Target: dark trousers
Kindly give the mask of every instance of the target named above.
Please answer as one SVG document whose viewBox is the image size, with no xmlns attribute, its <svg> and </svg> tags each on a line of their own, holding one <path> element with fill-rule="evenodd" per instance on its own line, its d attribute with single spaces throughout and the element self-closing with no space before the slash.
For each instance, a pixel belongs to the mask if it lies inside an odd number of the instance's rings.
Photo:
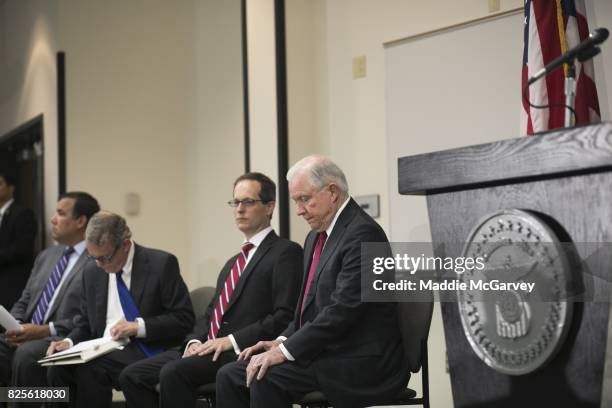
<svg viewBox="0 0 612 408">
<path fill-rule="evenodd" d="M 70 400 L 69 406 L 83 408 L 110 408 L 112 401 L 112 389 L 119 387 L 118 379 L 122 370 L 128 365 L 145 357 L 135 343 L 131 343 L 123 350 L 118 350 L 83 364 L 60 366 L 62 365 L 48 367 L 47 376 L 49 386 L 58 387 L 69 387 Z M 63 407 L 63 404 L 47 404 L 51 406 Z"/>
<path fill-rule="evenodd" d="M 13 356 L 15 349 L 8 345 L 5 338 L 3 333 L 0 337 L 0 386 L 8 386 L 10 382 L 11 376 L 11 368 Z"/>
<path fill-rule="evenodd" d="M 49 339 L 41 339 L 27 342 L 17 348 L 13 356 L 12 369 L 11 384 L 16 386 L 43 387 L 47 385 L 46 371 L 46 367 L 41 366 L 37 361 L 45 356 L 51 340 Z"/>
<path fill-rule="evenodd" d="M 241 407 L 262 408 L 290 408 L 292 403 L 300 400 L 305 394 L 319 389 L 314 370 L 310 367 L 304 367 L 292 362 L 287 362 L 271 367 L 261 380 L 254 379 L 249 388 L 246 387 L 246 372 L 247 360 L 224 365 L 217 374 L 216 387 L 217 408 L 237 408 Z"/>
<path fill-rule="evenodd" d="M 37 361 L 43 358 L 51 340 L 45 339 L 35 340 L 27 342 L 16 348 L 11 347 L 2 339 L 0 339 L 0 383 L 4 386 L 42 387 L 47 385 L 46 378 L 46 368 L 39 365 Z M 12 406 L 40 406 L 40 403 L 16 403 Z"/>
<path fill-rule="evenodd" d="M 222 353 L 216 362 L 212 362 L 212 354 L 204 356 L 194 356 L 182 358 L 182 354 L 176 351 L 168 351 L 154 357 L 136 362 L 125 368 L 119 378 L 119 382 L 126 398 L 126 407 L 194 407 L 197 399 L 197 388 L 202 385 L 214 382 L 216 374 L 220 367 L 235 360 L 237 356 L 231 351 Z M 160 387 L 159 398 L 155 388 L 158 383 Z"/>
</svg>

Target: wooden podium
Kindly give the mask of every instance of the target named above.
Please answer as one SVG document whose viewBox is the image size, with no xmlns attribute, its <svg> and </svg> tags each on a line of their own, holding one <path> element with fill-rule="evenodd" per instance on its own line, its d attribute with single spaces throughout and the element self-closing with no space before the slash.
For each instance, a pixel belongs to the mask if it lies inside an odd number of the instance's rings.
<svg viewBox="0 0 612 408">
<path fill-rule="evenodd" d="M 491 143 L 401 158 L 398 163 L 400 193 L 406 195 L 426 195 L 434 249 L 444 242 L 465 242 L 474 226 L 487 215 L 506 209 L 526 210 L 539 214 L 564 242 L 585 243 L 612 243 L 612 123 L 603 123 L 530 137 L 518 138 Z M 552 360 L 537 370 L 523 375 L 502 374 L 483 362 L 472 349 L 462 326 L 457 303 L 441 303 L 453 396 L 455 407 L 599 407 L 612 391 L 603 386 L 612 276 L 612 259 L 598 263 L 590 272 L 597 278 L 593 289 L 596 301 L 573 302 L 573 312 L 567 335 Z M 436 252 L 436 256 L 460 256 L 460 253 L 440 253 Z"/>
</svg>

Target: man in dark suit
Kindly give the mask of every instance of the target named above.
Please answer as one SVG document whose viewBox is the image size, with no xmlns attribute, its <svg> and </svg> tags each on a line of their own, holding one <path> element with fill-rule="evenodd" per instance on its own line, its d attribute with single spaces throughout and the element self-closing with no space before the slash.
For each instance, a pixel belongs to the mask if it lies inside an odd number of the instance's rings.
<svg viewBox="0 0 612 408">
<path fill-rule="evenodd" d="M 22 323 L 22 330 L 7 332 L 5 338 L 0 339 L 0 382 L 17 386 L 46 386 L 46 370 L 36 362 L 44 356 L 52 338 L 64 337 L 73 327 L 73 317 L 79 313 L 82 271 L 88 260 L 88 255 L 85 245 L 85 231 L 90 218 L 99 210 L 98 202 L 89 194 L 82 192 L 69 192 L 60 196 L 55 215 L 51 218 L 52 238 L 59 243 L 40 253 L 36 260 L 28 282 L 20 297 L 11 310 L 13 317 Z"/>
<path fill-rule="evenodd" d="M 115 351 L 86 363 L 72 366 L 53 366 L 48 368 L 48 381 L 51 386 L 69 386 L 71 405 L 81 407 L 110 407 L 112 399 L 112 388 L 117 386 L 119 374 L 125 366 L 179 344 L 193 325 L 194 316 L 187 288 L 180 274 L 178 262 L 175 256 L 166 252 L 136 245 L 132 239 L 130 230 L 123 218 L 113 213 L 101 211 L 90 220 L 86 233 L 86 243 L 89 254 L 96 261 L 88 264 L 83 272 L 83 282 L 79 316 L 75 320 L 75 327 L 64 340 L 55 341 L 50 344 L 47 354 L 53 354 L 81 341 L 110 336 L 115 339 L 130 338 L 129 344 L 122 350 Z"/>
<path fill-rule="evenodd" d="M 321 156 L 309 156 L 296 163 L 288 172 L 289 192 L 297 207 L 297 213 L 307 221 L 312 229 L 305 240 L 304 280 L 294 319 L 277 340 L 258 343 L 242 352 L 241 359 L 251 358 L 249 362 L 241 361 L 223 366 L 217 374 L 217 408 L 249 407 L 265 407 L 289 407 L 307 393 L 320 388 L 335 407 L 361 407 L 394 396 L 408 381 L 408 370 L 405 366 L 397 323 L 396 305 L 392 303 L 361 303 L 361 244 L 367 242 L 388 242 L 385 233 L 349 196 L 347 182 L 341 169 L 330 160 Z"/>
<path fill-rule="evenodd" d="M 36 234 L 36 223 L 33 211 L 16 204 L 13 197 L 16 186 L 15 178 L 8 173 L 0 172 L 0 304 L 9 310 L 19 297 L 28 279 L 34 261 L 34 242 Z"/>
<path fill-rule="evenodd" d="M 260 173 L 248 173 L 239 177 L 234 184 L 233 198 L 229 203 L 234 209 L 234 216 L 237 227 L 244 235 L 243 248 L 249 248 L 241 273 L 235 282 L 235 287 L 227 301 L 225 288 L 231 285 L 232 270 L 240 267 L 241 254 L 235 255 L 228 260 L 218 276 L 216 292 L 203 318 L 198 322 L 194 333 L 188 336 L 183 350 L 167 352 L 155 357 L 137 362 L 124 369 L 120 377 L 120 384 L 126 398 L 127 406 L 150 407 L 191 407 L 195 406 L 198 386 L 215 381 L 216 372 L 224 364 L 235 361 L 240 351 L 260 340 L 274 340 L 291 320 L 299 292 L 302 263 L 302 251 L 299 245 L 277 236 L 269 224 L 275 205 L 275 184 L 266 176 Z M 155 388 L 156 383 L 160 384 L 160 405 Z"/>
</svg>

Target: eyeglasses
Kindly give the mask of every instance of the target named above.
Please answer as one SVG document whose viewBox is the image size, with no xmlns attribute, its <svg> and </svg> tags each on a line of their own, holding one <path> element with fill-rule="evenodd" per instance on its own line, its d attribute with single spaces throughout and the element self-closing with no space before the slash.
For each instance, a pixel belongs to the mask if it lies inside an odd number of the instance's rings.
<svg viewBox="0 0 612 408">
<path fill-rule="evenodd" d="M 227 202 L 228 205 L 232 207 L 237 207 L 241 204 L 246 207 L 250 207 L 254 206 L 256 202 L 264 202 L 266 201 L 260 199 L 258 200 L 250 199 L 238 200 L 234 199 Z"/>
<path fill-rule="evenodd" d="M 119 246 L 116 246 L 112 253 L 110 255 L 95 257 L 91 255 L 88 255 L 89 259 L 90 259 L 102 265 L 104 265 L 110 263 L 113 257 L 114 257 L 121 246 L 122 245 L 117 245 Z"/>
</svg>

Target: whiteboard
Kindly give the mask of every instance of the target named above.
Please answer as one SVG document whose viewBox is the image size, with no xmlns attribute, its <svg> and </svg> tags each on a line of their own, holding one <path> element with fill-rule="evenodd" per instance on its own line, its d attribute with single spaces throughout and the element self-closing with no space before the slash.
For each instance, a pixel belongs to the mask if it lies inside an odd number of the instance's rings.
<svg viewBox="0 0 612 408">
<path fill-rule="evenodd" d="M 449 31 L 389 46 L 385 49 L 386 77 L 386 110 L 390 211 L 390 236 L 395 241 L 431 241 L 424 197 L 399 196 L 397 186 L 397 158 L 405 156 L 520 136 L 520 100 L 523 14 L 514 14 Z"/>
</svg>

